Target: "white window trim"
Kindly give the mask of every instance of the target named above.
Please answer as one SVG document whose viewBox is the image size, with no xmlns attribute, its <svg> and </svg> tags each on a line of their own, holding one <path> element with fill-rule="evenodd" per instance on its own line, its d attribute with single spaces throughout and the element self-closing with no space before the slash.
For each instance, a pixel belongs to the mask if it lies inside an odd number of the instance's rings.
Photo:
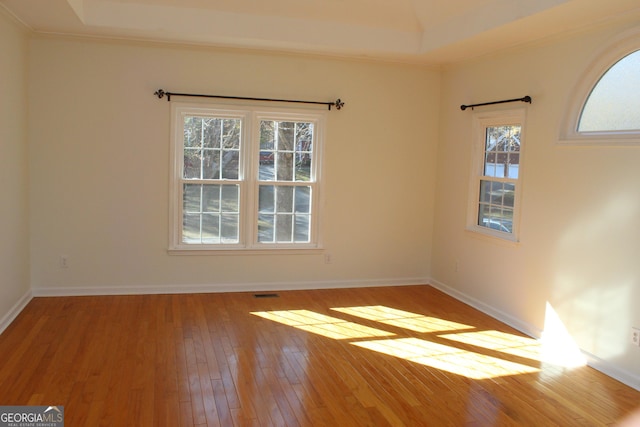
<svg viewBox="0 0 640 427">
<path fill-rule="evenodd" d="M 169 242 L 168 253 L 179 255 L 205 255 L 209 254 L 224 255 L 281 254 L 306 254 L 322 251 L 321 212 L 323 204 L 322 177 L 324 134 L 327 112 L 298 110 L 277 107 L 272 109 L 261 107 L 236 107 L 225 104 L 179 103 L 174 101 L 171 105 L 171 134 L 169 200 Z M 229 181 L 240 185 L 241 196 L 239 244 L 186 244 L 181 241 L 182 217 L 182 201 L 183 135 L 183 121 L 179 119 L 187 115 L 211 115 L 213 112 L 217 117 L 242 118 L 241 140 L 244 147 L 241 151 L 238 181 Z M 314 154 L 312 158 L 313 184 L 311 207 L 312 218 L 310 234 L 310 243 L 262 243 L 257 241 L 258 226 L 257 219 L 258 187 L 261 183 L 257 179 L 257 167 L 251 165 L 259 161 L 260 145 L 254 139 L 259 138 L 259 121 L 266 118 L 280 120 L 305 121 L 314 123 Z M 300 181 L 299 185 L 310 185 Z"/>
<path fill-rule="evenodd" d="M 523 167 L 526 142 L 526 109 L 503 110 L 472 113 L 472 162 L 470 175 L 466 230 L 480 236 L 493 238 L 509 242 L 518 243 L 520 234 L 520 221 Z M 509 125 L 510 124 L 520 124 L 522 127 L 518 178 L 515 182 L 514 207 L 512 233 L 503 232 L 477 224 L 478 218 L 480 190 L 480 180 L 486 178 L 483 174 L 484 165 L 485 131 L 486 127 L 493 126 Z"/>
<path fill-rule="evenodd" d="M 571 92 L 567 110 L 561 124 L 557 145 L 602 145 L 606 146 L 625 145 L 640 145 L 640 131 L 615 131 L 581 132 L 577 130 L 583 108 L 591 92 L 605 73 L 614 65 L 624 57 L 640 49 L 640 30 L 634 29 L 622 34 L 614 39 L 613 42 L 597 53 Z"/>
</svg>

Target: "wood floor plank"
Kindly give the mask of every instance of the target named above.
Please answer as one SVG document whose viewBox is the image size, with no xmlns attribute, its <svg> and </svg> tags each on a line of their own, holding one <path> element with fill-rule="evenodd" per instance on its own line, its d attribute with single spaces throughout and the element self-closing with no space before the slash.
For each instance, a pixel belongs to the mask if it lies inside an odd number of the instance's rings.
<svg viewBox="0 0 640 427">
<path fill-rule="evenodd" d="M 526 347 L 529 342 L 521 333 L 428 286 L 277 292 L 277 298 L 257 298 L 251 293 L 34 298 L 0 337 L 0 405 L 64 405 L 67 425 L 160 426 L 439 426 L 610 426 L 640 405 L 640 392 L 586 366 L 572 369 L 538 361 L 534 351 L 504 348 L 509 339 Z M 354 307 L 383 315 L 367 318 L 346 309 Z M 413 328 L 429 319 L 444 330 Z M 367 335 L 379 330 L 391 334 L 386 336 Z M 391 322 L 383 317 L 406 316 Z M 510 372 L 506 367 L 519 367 L 524 370 Z"/>
</svg>

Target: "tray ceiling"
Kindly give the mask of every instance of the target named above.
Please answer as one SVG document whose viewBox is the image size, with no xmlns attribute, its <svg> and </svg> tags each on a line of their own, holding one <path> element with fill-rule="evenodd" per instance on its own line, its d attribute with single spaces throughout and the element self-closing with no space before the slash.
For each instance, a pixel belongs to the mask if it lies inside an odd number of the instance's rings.
<svg viewBox="0 0 640 427">
<path fill-rule="evenodd" d="M 122 38 L 308 53 L 336 55 L 422 63 L 447 63 L 530 42 L 619 16 L 640 13 L 638 0 L 394 0 L 0 0 L 0 4 L 35 32 Z"/>
</svg>

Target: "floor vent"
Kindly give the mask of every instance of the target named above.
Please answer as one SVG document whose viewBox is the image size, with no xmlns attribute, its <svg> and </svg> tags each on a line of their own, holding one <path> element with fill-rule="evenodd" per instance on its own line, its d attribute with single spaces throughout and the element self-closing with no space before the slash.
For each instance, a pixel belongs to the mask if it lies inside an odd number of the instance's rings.
<svg viewBox="0 0 640 427">
<path fill-rule="evenodd" d="M 257 298 L 275 298 L 279 297 L 279 295 L 275 293 L 262 293 L 258 294 L 254 294 L 254 297 Z"/>
</svg>

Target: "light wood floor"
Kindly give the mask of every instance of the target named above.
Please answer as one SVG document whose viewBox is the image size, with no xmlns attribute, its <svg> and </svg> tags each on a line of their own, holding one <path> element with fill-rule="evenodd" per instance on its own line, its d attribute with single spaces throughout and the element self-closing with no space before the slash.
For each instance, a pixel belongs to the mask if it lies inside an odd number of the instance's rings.
<svg viewBox="0 0 640 427">
<path fill-rule="evenodd" d="M 254 293 L 35 298 L 0 337 L 0 405 L 64 405 L 66 426 L 336 426 L 538 426 L 610 425 L 640 404 L 640 393 L 588 367 L 567 369 L 545 359 L 545 353 L 535 341 L 428 286 L 278 292 L 278 297 L 255 298 Z"/>
</svg>

